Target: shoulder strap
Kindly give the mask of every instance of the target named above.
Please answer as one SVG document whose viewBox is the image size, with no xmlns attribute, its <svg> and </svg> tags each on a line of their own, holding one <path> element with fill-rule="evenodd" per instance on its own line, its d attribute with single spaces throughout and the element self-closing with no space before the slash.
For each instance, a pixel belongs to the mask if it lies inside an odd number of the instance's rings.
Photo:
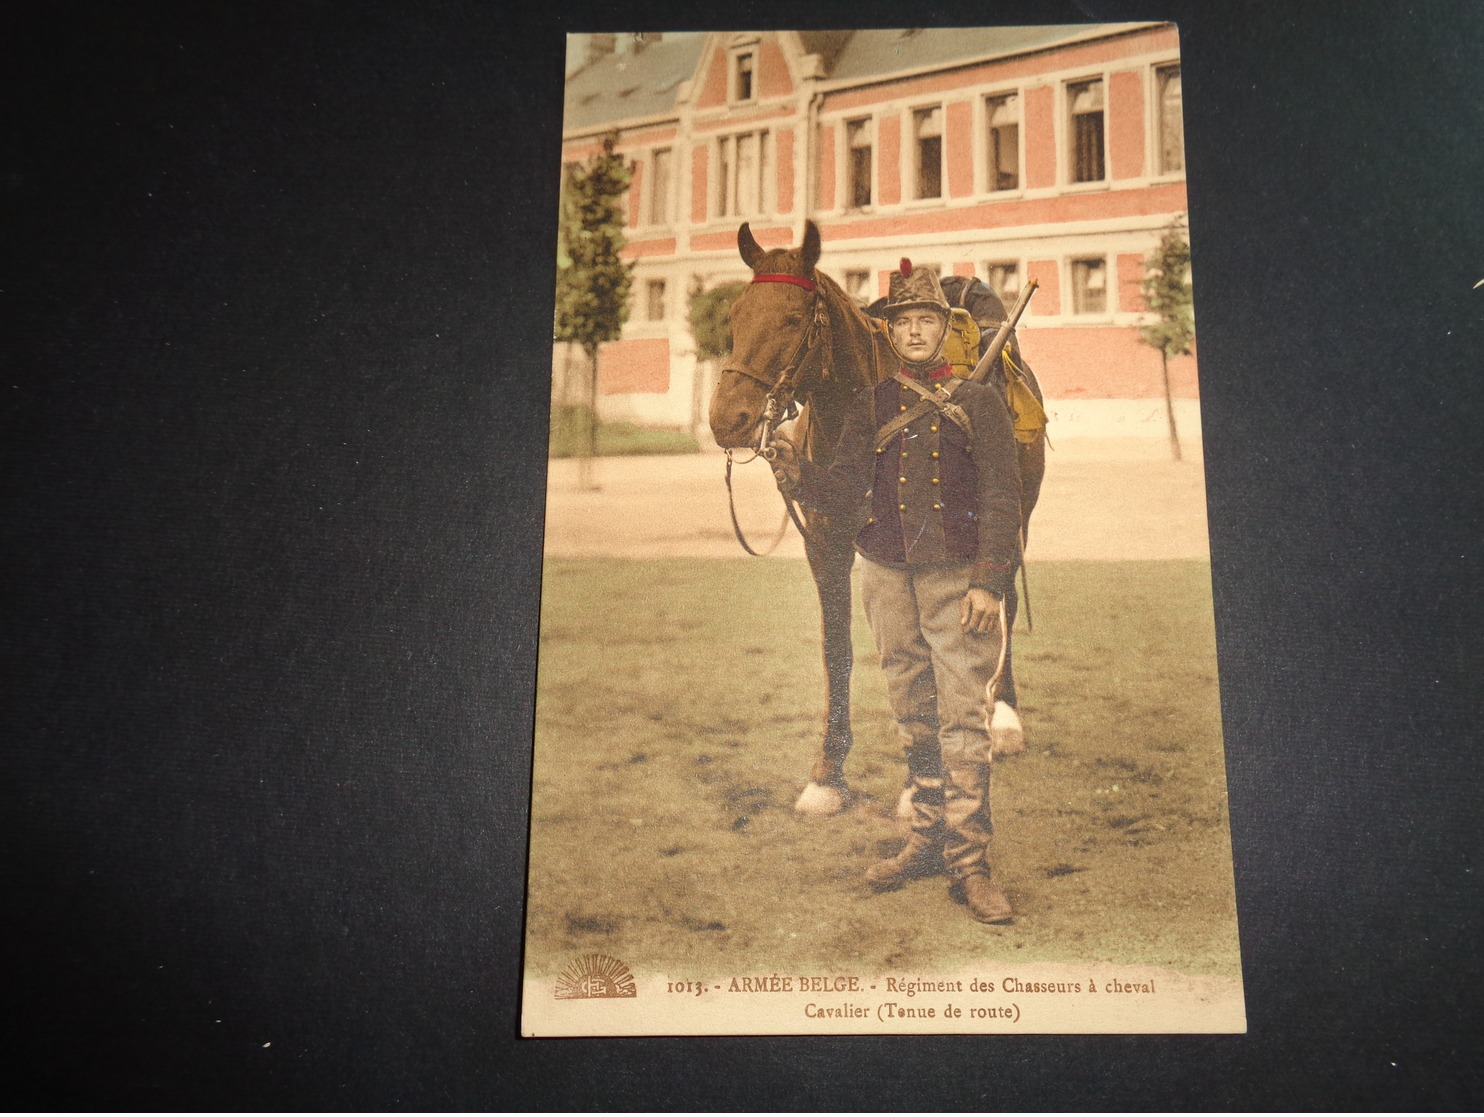
<svg viewBox="0 0 1484 1117">
<path fill-rule="evenodd" d="M 910 424 L 932 411 L 939 410 L 964 430 L 966 436 L 972 439 L 972 426 L 967 413 L 956 404 L 950 402 L 949 398 L 961 382 L 957 379 L 950 379 L 937 390 L 928 389 L 897 371 L 893 377 L 923 397 L 922 401 L 882 426 L 877 433 L 875 443 L 876 449 L 881 449 Z"/>
</svg>

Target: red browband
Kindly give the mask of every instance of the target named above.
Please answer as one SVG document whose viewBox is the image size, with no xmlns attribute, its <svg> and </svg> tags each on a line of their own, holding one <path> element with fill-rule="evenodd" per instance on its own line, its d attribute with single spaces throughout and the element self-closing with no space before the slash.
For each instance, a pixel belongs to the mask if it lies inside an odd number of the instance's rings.
<svg viewBox="0 0 1484 1117">
<path fill-rule="evenodd" d="M 756 274 L 750 282 L 767 282 L 788 283 L 812 292 L 816 290 L 816 284 L 808 278 L 780 273 Z"/>
</svg>

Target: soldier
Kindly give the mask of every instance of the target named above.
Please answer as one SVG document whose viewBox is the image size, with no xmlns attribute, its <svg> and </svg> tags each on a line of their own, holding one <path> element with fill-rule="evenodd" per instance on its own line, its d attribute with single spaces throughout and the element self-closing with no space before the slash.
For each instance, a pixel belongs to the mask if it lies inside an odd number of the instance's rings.
<svg viewBox="0 0 1484 1117">
<path fill-rule="evenodd" d="M 784 492 L 822 511 L 865 518 L 854 544 L 862 560 L 861 587 L 864 607 L 879 649 L 898 732 L 904 744 L 912 790 L 912 821 L 907 843 L 897 855 L 869 866 L 865 879 L 877 890 L 897 889 L 910 879 L 948 872 L 951 894 L 982 923 L 1008 923 L 1014 917 L 1010 903 L 991 875 L 986 851 L 992 832 L 989 792 L 990 741 L 985 719 L 985 691 L 1002 653 L 1003 603 L 1015 562 L 1020 521 L 1020 489 L 1014 433 L 1002 395 L 986 385 L 954 378 L 943 353 L 951 310 L 935 275 L 904 260 L 890 279 L 886 314 L 891 344 L 902 364 L 896 376 L 857 393 L 829 468 L 801 459 L 793 443 L 779 437 L 774 467 Z"/>
</svg>

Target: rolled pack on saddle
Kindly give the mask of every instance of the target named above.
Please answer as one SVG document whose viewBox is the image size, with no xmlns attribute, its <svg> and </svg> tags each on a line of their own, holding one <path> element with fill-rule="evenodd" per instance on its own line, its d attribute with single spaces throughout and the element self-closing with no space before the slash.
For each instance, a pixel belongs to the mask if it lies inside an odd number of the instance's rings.
<svg viewBox="0 0 1484 1117">
<path fill-rule="evenodd" d="M 958 378 L 969 379 L 983 356 L 981 347 L 988 344 L 1003 324 L 1004 306 L 983 281 L 976 277 L 953 275 L 939 279 L 938 285 L 947 301 L 950 318 L 942 355 Z M 1003 392 L 1013 421 L 1017 441 L 1023 448 L 1039 444 L 1044 439 L 1048 418 L 1043 406 L 1033 390 L 1013 333 L 1002 349 L 1000 361 L 990 361 L 986 382 Z M 889 295 L 866 307 L 867 314 L 883 320 L 901 303 L 901 296 Z M 1022 474 L 1029 466 L 1026 450 L 1021 449 Z M 902 261 L 909 278 L 913 270 L 907 261 Z"/>
</svg>

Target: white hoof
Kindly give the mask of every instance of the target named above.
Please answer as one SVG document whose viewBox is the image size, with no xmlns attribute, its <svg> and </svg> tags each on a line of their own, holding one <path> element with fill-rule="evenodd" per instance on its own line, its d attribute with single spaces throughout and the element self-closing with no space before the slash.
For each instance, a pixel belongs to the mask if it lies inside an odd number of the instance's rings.
<svg viewBox="0 0 1484 1117">
<path fill-rule="evenodd" d="M 904 787 L 897 801 L 894 812 L 894 816 L 897 820 L 910 822 L 914 819 L 913 800 L 913 790 L 912 785 Z"/>
<path fill-rule="evenodd" d="M 1022 723 L 1016 710 L 1003 701 L 996 701 L 993 714 L 988 726 L 991 742 L 991 755 L 997 757 L 1017 755 L 1023 753 L 1026 747 Z"/>
<path fill-rule="evenodd" d="M 795 812 L 818 816 L 827 816 L 837 814 L 846 807 L 846 797 L 839 789 L 810 781 L 804 789 L 795 804 Z"/>
</svg>

